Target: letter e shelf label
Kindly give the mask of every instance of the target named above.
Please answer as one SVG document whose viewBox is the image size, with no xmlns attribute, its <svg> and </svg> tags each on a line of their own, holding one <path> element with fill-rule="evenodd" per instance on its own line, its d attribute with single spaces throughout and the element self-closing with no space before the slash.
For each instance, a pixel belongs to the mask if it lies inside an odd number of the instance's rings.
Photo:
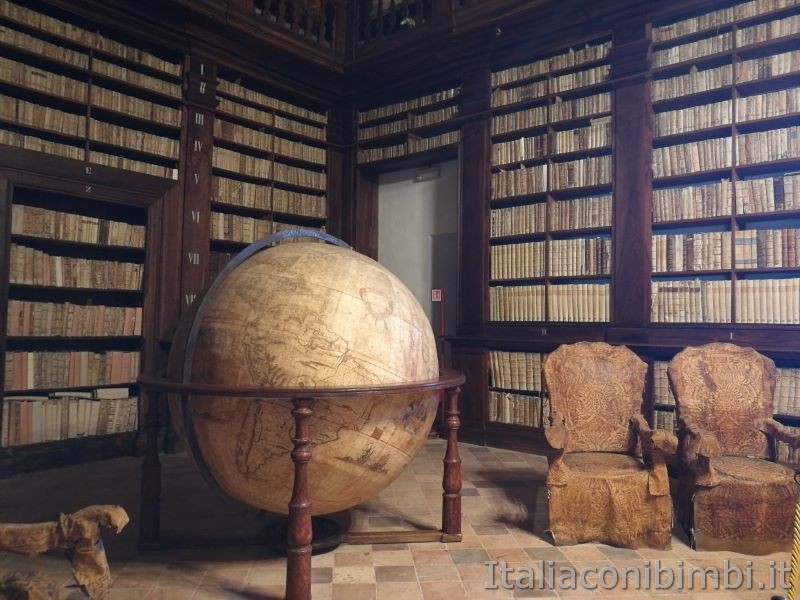
<svg viewBox="0 0 800 600">
<path fill-rule="evenodd" d="M 434 302 L 442 302 L 442 289 L 432 289 L 431 292 L 431 301 Z"/>
</svg>

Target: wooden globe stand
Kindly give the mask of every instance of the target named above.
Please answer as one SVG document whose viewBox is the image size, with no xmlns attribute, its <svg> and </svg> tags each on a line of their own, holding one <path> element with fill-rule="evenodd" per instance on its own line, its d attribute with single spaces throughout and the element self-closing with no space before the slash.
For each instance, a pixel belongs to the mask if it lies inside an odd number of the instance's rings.
<svg viewBox="0 0 800 600">
<path fill-rule="evenodd" d="M 148 396 L 148 411 L 145 424 L 146 447 L 142 470 L 141 500 L 140 549 L 158 547 L 160 534 L 161 467 L 158 455 L 159 401 L 167 401 L 167 395 L 178 395 L 186 409 L 189 396 L 212 396 L 226 398 L 248 398 L 254 400 L 291 399 L 295 428 L 291 456 L 294 466 L 293 490 L 288 506 L 286 598 L 290 600 L 309 600 L 311 596 L 312 508 L 309 490 L 308 464 L 312 459 L 312 432 L 310 426 L 314 402 L 346 397 L 367 397 L 377 394 L 386 394 L 445 391 L 446 418 L 444 423 L 447 443 L 444 461 L 442 513 L 442 527 L 438 530 L 411 530 L 380 532 L 351 532 L 345 535 L 345 542 L 353 544 L 408 543 L 437 541 L 452 542 L 461 540 L 461 472 L 457 438 L 460 425 L 458 402 L 461 385 L 466 381 L 462 373 L 443 369 L 437 379 L 397 385 L 363 386 L 344 388 L 233 388 L 207 384 L 179 383 L 160 376 L 141 376 L 138 382 Z M 193 428 L 187 426 L 187 435 L 191 437 Z"/>
</svg>

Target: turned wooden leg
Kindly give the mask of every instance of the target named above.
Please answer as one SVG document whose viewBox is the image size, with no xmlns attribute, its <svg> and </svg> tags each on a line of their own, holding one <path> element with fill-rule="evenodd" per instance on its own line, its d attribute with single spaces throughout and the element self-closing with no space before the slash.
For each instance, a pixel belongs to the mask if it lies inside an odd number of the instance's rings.
<svg viewBox="0 0 800 600">
<path fill-rule="evenodd" d="M 295 469 L 293 491 L 289 506 L 289 516 L 287 542 L 288 550 L 287 558 L 286 595 L 287 600 L 311 600 L 311 572 L 312 538 L 311 503 L 309 495 L 308 464 L 312 456 L 310 440 L 309 418 L 312 414 L 310 398 L 294 399 L 292 413 L 295 419 L 295 436 L 293 440 L 294 448 L 291 454 Z"/>
<path fill-rule="evenodd" d="M 158 450 L 158 435 L 160 423 L 159 416 L 159 395 L 153 392 L 146 392 L 145 396 L 147 409 L 144 425 L 145 433 L 145 451 L 141 472 L 139 549 L 149 549 L 158 548 L 160 541 L 160 506 L 161 484 L 161 467 Z"/>
<path fill-rule="evenodd" d="M 442 523 L 442 530 L 444 534 L 461 534 L 461 500 L 460 491 L 462 486 L 461 471 L 461 461 L 458 449 L 458 432 L 460 425 L 458 403 L 460 388 L 447 389 L 445 430 L 447 438 L 447 446 L 444 461 Z"/>
</svg>

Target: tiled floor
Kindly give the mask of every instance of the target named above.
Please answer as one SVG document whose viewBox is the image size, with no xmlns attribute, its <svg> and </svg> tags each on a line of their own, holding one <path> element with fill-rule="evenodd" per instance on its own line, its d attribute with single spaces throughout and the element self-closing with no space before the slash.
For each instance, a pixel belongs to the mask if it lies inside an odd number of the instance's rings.
<svg viewBox="0 0 800 600">
<path fill-rule="evenodd" d="M 427 543 L 374 546 L 345 546 L 313 558 L 313 596 L 316 600 L 405 599 L 435 599 L 536 597 L 605 598 L 738 598 L 767 600 L 773 595 L 769 583 L 770 562 L 790 562 L 785 554 L 757 558 L 728 553 L 698 553 L 687 547 L 683 534 L 676 530 L 671 551 L 634 551 L 593 544 L 556 548 L 546 540 L 547 500 L 543 482 L 547 461 L 542 457 L 462 444 L 464 540 L 456 544 Z M 219 498 L 205 486 L 186 455 L 165 456 L 162 525 L 171 547 L 156 552 L 139 554 L 135 549 L 137 531 L 139 459 L 127 458 L 26 475 L 0 481 L 0 521 L 28 522 L 53 519 L 59 511 L 71 511 L 92 503 L 119 503 L 127 509 L 133 521 L 120 536 L 107 538 L 106 544 L 115 580 L 112 599 L 207 600 L 281 598 L 284 592 L 285 560 L 270 554 L 254 537 L 267 525 L 267 516 Z M 441 460 L 444 448 L 441 441 L 430 441 L 405 473 L 385 491 L 351 513 L 355 529 L 437 528 L 441 505 Z M 679 569 L 723 567 L 725 562 L 745 569 L 751 560 L 753 591 L 736 590 L 700 591 L 702 574 L 693 575 L 694 588 L 668 586 L 665 571 L 659 580 L 667 589 L 655 589 L 655 560 L 662 569 Z M 48 573 L 61 587 L 61 598 L 81 598 L 72 580 L 68 561 L 57 552 L 33 559 L 0 553 L 0 576 L 11 571 L 36 569 Z M 524 589 L 487 589 L 490 559 L 514 568 Z M 599 589 L 598 578 L 601 574 L 607 584 L 613 583 L 613 573 L 629 567 L 628 581 L 633 582 L 633 572 L 652 575 L 649 590 Z M 563 568 L 573 568 L 584 577 L 574 586 L 557 584 Z M 534 584 L 528 579 L 523 567 L 533 568 Z M 543 577 L 538 579 L 537 562 L 542 561 Z"/>
</svg>

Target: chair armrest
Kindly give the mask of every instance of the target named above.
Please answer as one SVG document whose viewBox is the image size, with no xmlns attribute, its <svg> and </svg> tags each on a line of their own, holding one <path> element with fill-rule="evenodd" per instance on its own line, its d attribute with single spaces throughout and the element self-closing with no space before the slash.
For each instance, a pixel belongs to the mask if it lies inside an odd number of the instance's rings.
<svg viewBox="0 0 800 600">
<path fill-rule="evenodd" d="M 548 443 L 552 449 L 556 450 L 565 451 L 570 437 L 568 429 L 562 416 L 556 412 L 550 414 L 550 427 L 545 428 L 545 436 Z"/>
<path fill-rule="evenodd" d="M 550 418 L 550 427 L 545 428 L 545 436 L 548 443 L 553 450 L 548 456 L 548 463 L 549 467 L 546 481 L 548 486 L 559 486 L 566 485 L 569 478 L 568 471 L 563 459 L 569 443 L 570 434 L 562 416 L 556 412 L 552 412 Z"/>
<path fill-rule="evenodd" d="M 631 424 L 642 445 L 642 451 L 646 456 L 656 450 L 671 455 L 676 453 L 678 444 L 677 436 L 667 431 L 658 429 L 651 429 L 645 418 L 641 415 L 635 415 L 631 420 Z"/>
<path fill-rule="evenodd" d="M 681 439 L 681 459 L 686 463 L 693 474 L 696 485 L 704 487 L 714 487 L 720 483 L 715 470 L 711 464 L 712 458 L 722 457 L 722 449 L 714 433 L 698 428 L 689 418 L 679 417 L 679 431 Z"/>
<path fill-rule="evenodd" d="M 679 417 L 679 431 L 684 439 L 684 455 L 688 458 L 699 456 L 710 459 L 722 456 L 722 449 L 715 435 L 711 432 L 698 428 L 689 418 L 683 417 Z"/>
<path fill-rule="evenodd" d="M 775 440 L 783 442 L 790 446 L 792 449 L 796 449 L 800 448 L 800 435 L 794 433 L 787 428 L 787 427 L 773 419 L 765 419 L 759 428 L 765 434 Z"/>
</svg>

